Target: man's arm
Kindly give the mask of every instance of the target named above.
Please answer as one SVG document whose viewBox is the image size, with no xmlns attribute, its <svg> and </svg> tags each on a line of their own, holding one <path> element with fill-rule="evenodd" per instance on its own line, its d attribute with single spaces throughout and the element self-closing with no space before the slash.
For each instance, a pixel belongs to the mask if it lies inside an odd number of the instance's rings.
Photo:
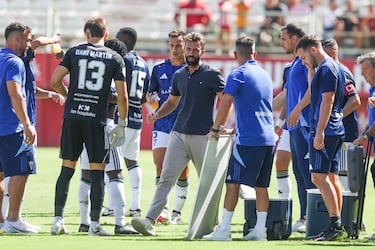
<svg viewBox="0 0 375 250">
<path fill-rule="evenodd" d="M 22 94 L 22 90 L 21 86 L 18 82 L 14 81 L 7 81 L 7 87 L 8 93 L 12 103 L 13 108 L 18 118 L 23 125 L 24 126 L 25 142 L 28 144 L 33 144 L 35 140 L 36 132 L 34 127 L 31 123 L 26 110 L 26 104 Z"/>
<path fill-rule="evenodd" d="M 38 37 L 31 41 L 31 46 L 32 50 L 34 50 L 39 47 L 42 46 L 48 45 L 50 44 L 61 43 L 61 36 L 49 37 L 44 37 L 40 36 L 42 37 Z"/>
<path fill-rule="evenodd" d="M 335 96 L 335 92 L 326 92 L 322 94 L 322 100 L 319 113 L 319 119 L 317 125 L 316 134 L 314 140 L 314 147 L 315 149 L 320 150 L 324 148 L 325 147 L 324 143 L 324 139 L 325 135 L 324 136 L 324 131 L 327 126 L 332 110 L 333 105 Z"/>
<path fill-rule="evenodd" d="M 152 114 L 152 120 L 155 121 L 158 119 L 163 117 L 171 113 L 176 108 L 179 103 L 180 99 L 180 96 L 175 96 L 170 94 L 168 98 L 162 105 L 156 113 Z"/>
<path fill-rule="evenodd" d="M 285 106 L 286 100 L 286 91 L 288 91 L 284 88 L 277 96 L 273 98 L 272 105 L 272 110 L 277 110 L 281 109 L 282 106 Z"/>
<path fill-rule="evenodd" d="M 62 82 L 63 78 L 69 73 L 68 69 L 63 66 L 59 65 L 58 65 L 55 70 L 52 76 L 51 81 L 51 85 L 54 90 L 58 93 L 65 97 L 66 97 L 68 93 L 68 89 L 67 88 Z"/>
<path fill-rule="evenodd" d="M 219 108 L 216 116 L 215 121 L 212 127 L 214 131 L 211 132 L 213 132 L 220 129 L 220 127 L 224 125 L 228 121 L 231 111 L 233 104 L 233 96 L 229 94 L 224 94 L 221 99 Z"/>
<path fill-rule="evenodd" d="M 37 87 L 36 90 L 36 98 L 39 99 L 46 99 L 50 98 L 61 105 L 64 105 L 65 101 L 65 98 L 61 95 L 53 91 L 49 91 L 41 88 L 39 87 Z"/>
<path fill-rule="evenodd" d="M 128 111 L 128 95 L 126 82 L 121 80 L 114 80 L 117 92 L 117 102 L 119 117 L 120 119 L 125 120 L 127 119 Z"/>
<path fill-rule="evenodd" d="M 354 95 L 349 97 L 346 103 L 343 108 L 343 116 L 345 117 L 352 113 L 352 112 L 358 108 L 361 104 L 360 98 L 358 94 L 356 94 Z"/>
<path fill-rule="evenodd" d="M 276 133 L 283 127 L 285 120 L 286 111 L 285 106 L 282 106 L 280 110 L 280 113 L 278 118 L 275 124 L 275 125 L 274 129 Z"/>
<path fill-rule="evenodd" d="M 310 98 L 311 92 L 310 88 L 311 82 L 315 73 L 315 68 L 308 67 L 306 66 L 308 69 L 308 86 L 306 91 L 303 97 L 300 101 L 294 108 L 290 114 L 288 118 L 288 119 L 287 123 L 289 127 L 293 127 L 297 125 L 299 121 L 300 115 L 302 111 L 306 106 L 310 104 Z"/>
<path fill-rule="evenodd" d="M 353 141 L 353 144 L 356 145 L 360 145 L 364 143 L 368 138 L 374 136 L 375 134 L 375 122 L 370 126 L 368 125 L 361 135 Z"/>
</svg>

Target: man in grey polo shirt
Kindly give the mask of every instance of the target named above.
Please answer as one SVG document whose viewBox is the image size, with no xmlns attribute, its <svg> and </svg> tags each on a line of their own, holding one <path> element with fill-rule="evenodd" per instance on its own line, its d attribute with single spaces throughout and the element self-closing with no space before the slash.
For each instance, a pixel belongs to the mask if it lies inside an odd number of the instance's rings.
<svg viewBox="0 0 375 250">
<path fill-rule="evenodd" d="M 186 66 L 175 72 L 172 82 L 172 89 L 170 95 L 157 112 L 153 114 L 149 114 L 148 121 L 154 121 L 169 114 L 180 104 L 180 109 L 170 136 L 164 161 L 159 183 L 156 187 L 153 200 L 145 218 L 133 218 L 132 223 L 133 227 L 140 233 L 146 236 L 155 236 L 156 234 L 154 225 L 155 221 L 166 204 L 169 193 L 175 182 L 190 159 L 196 168 L 199 177 L 204 156 L 207 141 L 206 134 L 208 134 L 213 123 L 213 113 L 215 97 L 221 98 L 224 87 L 224 79 L 221 73 L 217 70 L 202 62 L 201 57 L 205 52 L 204 48 L 205 42 L 204 37 L 198 33 L 193 32 L 186 35 L 185 50 Z"/>
</svg>

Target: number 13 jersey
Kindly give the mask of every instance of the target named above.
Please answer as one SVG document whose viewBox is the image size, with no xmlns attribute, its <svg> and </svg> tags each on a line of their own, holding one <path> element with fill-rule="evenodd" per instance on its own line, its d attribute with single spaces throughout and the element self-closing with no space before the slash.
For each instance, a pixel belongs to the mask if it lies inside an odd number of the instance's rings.
<svg viewBox="0 0 375 250">
<path fill-rule="evenodd" d="M 125 65 L 121 56 L 112 50 L 102 45 L 87 43 L 83 43 L 69 49 L 63 59 L 60 65 L 67 68 L 70 73 L 68 94 L 65 106 L 64 114 L 64 118 L 88 120 L 105 124 L 107 115 L 107 107 L 110 88 L 112 80 L 118 80 L 125 81 Z"/>
</svg>

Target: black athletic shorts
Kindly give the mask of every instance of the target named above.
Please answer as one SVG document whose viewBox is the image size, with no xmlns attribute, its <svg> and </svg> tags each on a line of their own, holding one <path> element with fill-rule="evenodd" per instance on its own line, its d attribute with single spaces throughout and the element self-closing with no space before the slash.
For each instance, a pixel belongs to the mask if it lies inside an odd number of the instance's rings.
<svg viewBox="0 0 375 250">
<path fill-rule="evenodd" d="M 89 159 L 89 163 L 109 163 L 109 156 L 108 152 L 109 146 L 109 141 L 105 125 L 100 124 L 95 122 L 75 119 L 64 119 L 62 128 L 62 132 L 60 146 L 60 158 L 66 160 L 77 161 L 82 151 L 83 147 L 83 143 L 85 143 Z"/>
</svg>

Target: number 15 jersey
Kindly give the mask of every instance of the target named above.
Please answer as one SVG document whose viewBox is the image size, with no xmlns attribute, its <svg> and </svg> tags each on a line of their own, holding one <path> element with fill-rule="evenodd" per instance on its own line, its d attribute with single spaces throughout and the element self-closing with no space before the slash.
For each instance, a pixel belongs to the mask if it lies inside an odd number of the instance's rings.
<svg viewBox="0 0 375 250">
<path fill-rule="evenodd" d="M 125 65 L 121 56 L 112 50 L 102 45 L 96 45 L 89 43 L 83 43 L 69 49 L 63 59 L 60 65 L 67 68 L 70 74 L 68 94 L 65 106 L 64 114 L 64 118 L 87 120 L 104 124 L 106 123 L 108 97 L 112 80 L 118 80 L 125 81 Z"/>
</svg>

